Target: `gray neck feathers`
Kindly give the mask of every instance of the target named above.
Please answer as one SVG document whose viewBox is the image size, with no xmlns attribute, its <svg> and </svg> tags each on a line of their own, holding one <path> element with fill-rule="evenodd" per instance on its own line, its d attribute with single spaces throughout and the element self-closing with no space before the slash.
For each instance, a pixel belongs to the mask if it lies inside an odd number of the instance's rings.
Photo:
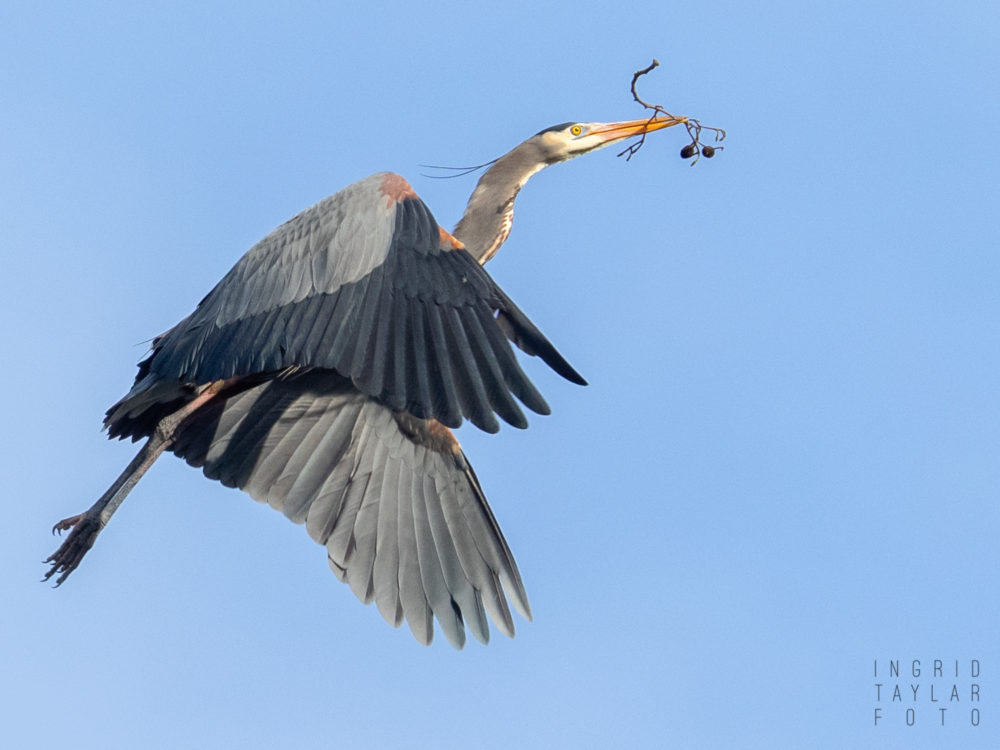
<svg viewBox="0 0 1000 750">
<path fill-rule="evenodd" d="M 531 176 L 547 165 L 536 143 L 529 139 L 499 159 L 483 174 L 470 198 L 463 217 L 456 226 L 453 233 L 465 246 L 467 251 L 483 264 L 493 257 L 508 236 L 513 219 L 513 204 L 519 191 Z"/>
</svg>

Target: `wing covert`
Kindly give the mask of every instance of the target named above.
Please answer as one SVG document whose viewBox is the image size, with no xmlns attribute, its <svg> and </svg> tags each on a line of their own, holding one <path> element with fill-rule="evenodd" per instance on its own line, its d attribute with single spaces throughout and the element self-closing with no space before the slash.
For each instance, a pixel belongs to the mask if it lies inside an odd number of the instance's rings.
<svg viewBox="0 0 1000 750">
<path fill-rule="evenodd" d="M 198 383 L 295 367 L 326 368 L 348 376 L 357 388 L 388 407 L 457 428 L 464 417 L 490 433 L 500 429 L 495 414 L 518 428 L 528 424 L 513 396 L 536 413 L 549 414 L 548 405 L 520 367 L 507 338 L 529 353 L 538 355 L 564 377 L 578 383 L 585 382 L 470 255 L 439 227 L 428 209 L 399 177 L 383 174 L 370 177 L 311 207 L 271 233 L 249 251 L 204 299 L 193 314 L 155 341 L 151 356 L 141 364 L 137 385 L 166 379 Z"/>
</svg>

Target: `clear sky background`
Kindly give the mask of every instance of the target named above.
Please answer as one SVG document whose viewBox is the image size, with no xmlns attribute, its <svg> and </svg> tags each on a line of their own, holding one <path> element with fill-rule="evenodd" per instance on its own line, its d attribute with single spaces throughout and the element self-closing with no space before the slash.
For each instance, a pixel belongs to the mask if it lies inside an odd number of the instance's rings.
<svg viewBox="0 0 1000 750">
<path fill-rule="evenodd" d="M 0 743 L 10 748 L 539 747 L 976 747 L 1000 747 L 1000 545 L 1000 212 L 997 207 L 1000 22 L 995 2 L 586 2 L 428 3 L 5 3 L 0 11 L 0 227 L 4 418 L 2 473 L 7 511 L 0 529 Z M 128 389 L 148 340 L 183 318 L 252 243 L 303 208 L 365 175 L 388 168 L 406 175 L 445 227 L 456 223 L 476 179 L 426 180 L 421 164 L 467 165 L 487 161 L 554 122 L 640 118 L 628 82 L 655 56 L 663 66 L 641 81 L 644 98 L 730 131 L 725 152 L 692 168 L 678 157 L 683 131 L 657 132 L 628 164 L 611 148 L 538 174 L 519 197 L 512 238 L 488 269 L 592 385 L 580 389 L 531 360 L 526 366 L 554 413 L 490 437 L 467 425 L 459 434 L 518 560 L 536 617 L 516 634 L 456 652 L 440 636 L 429 649 L 389 626 L 328 572 L 323 549 L 276 513 L 166 455 L 138 486 L 81 567 L 58 592 L 40 583 L 55 521 L 87 508 L 130 460 L 136 446 L 106 441 L 99 429 L 104 410 Z M 876 703 L 875 682 L 900 683 L 907 701 Z M 873 677 L 874 660 L 900 659 L 904 678 Z M 981 684 L 981 704 L 970 704 L 970 682 Z M 932 678 L 932 659 L 945 661 L 946 675 Z M 912 659 L 925 665 L 920 680 L 908 676 Z"/>
</svg>

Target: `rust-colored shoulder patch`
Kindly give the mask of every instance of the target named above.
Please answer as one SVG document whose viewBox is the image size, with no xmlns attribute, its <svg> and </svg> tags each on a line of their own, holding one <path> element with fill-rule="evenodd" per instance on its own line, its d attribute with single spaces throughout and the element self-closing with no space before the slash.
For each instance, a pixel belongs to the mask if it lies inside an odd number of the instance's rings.
<svg viewBox="0 0 1000 750">
<path fill-rule="evenodd" d="M 448 232 L 442 227 L 439 226 L 439 230 L 442 247 L 446 249 L 457 250 L 465 248 L 464 244 L 459 240 Z"/>
<path fill-rule="evenodd" d="M 379 187 L 380 191 L 389 198 L 389 206 L 394 202 L 399 202 L 406 198 L 417 198 L 416 193 L 406 179 L 399 175 L 394 173 L 386 173 Z"/>
<path fill-rule="evenodd" d="M 420 419 L 405 411 L 395 411 L 394 416 L 397 424 L 408 439 L 417 444 L 439 453 L 457 455 L 461 453 L 461 447 L 451 431 L 435 419 Z"/>
</svg>

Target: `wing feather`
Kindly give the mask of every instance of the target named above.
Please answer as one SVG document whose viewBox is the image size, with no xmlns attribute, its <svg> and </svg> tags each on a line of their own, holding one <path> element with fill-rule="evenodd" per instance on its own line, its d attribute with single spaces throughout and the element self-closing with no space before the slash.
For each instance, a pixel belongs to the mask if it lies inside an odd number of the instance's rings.
<svg viewBox="0 0 1000 750">
<path fill-rule="evenodd" d="M 403 408 L 410 412 L 415 404 L 431 404 L 432 411 L 438 411 L 437 388 L 441 386 L 440 378 L 430 373 L 428 367 L 428 343 L 430 334 L 426 324 L 427 310 L 415 300 L 411 299 L 407 304 L 404 315 L 409 325 L 409 335 L 403 340 L 405 368 L 409 375 L 406 379 L 406 397 Z M 402 377 L 402 373 L 397 372 L 397 377 Z"/>
<path fill-rule="evenodd" d="M 310 504 L 315 500 L 330 473 L 330 467 L 336 465 L 343 457 L 348 447 L 351 436 L 350 421 L 352 414 L 356 417 L 356 411 L 346 407 L 339 410 L 324 410 L 309 434 L 309 438 L 316 436 L 316 444 L 313 448 L 307 440 L 296 451 L 306 453 L 305 460 L 298 469 L 294 481 L 285 493 L 282 509 L 286 516 L 295 523 L 301 523 L 306 520 Z M 280 492 L 277 487 L 274 493 Z"/>
<path fill-rule="evenodd" d="M 529 379 L 524 374 L 513 352 L 506 343 L 506 337 L 498 326 L 484 326 L 484 331 L 487 335 L 503 367 L 505 382 L 513 395 L 533 411 L 540 414 L 547 415 L 551 410 L 544 398 Z"/>
<path fill-rule="evenodd" d="M 443 235 L 426 206 L 409 192 L 385 193 L 387 175 L 375 175 L 343 190 L 282 225 L 253 247 L 185 319 L 155 341 L 151 355 L 141 363 L 132 397 L 162 381 L 202 384 L 221 379 L 280 371 L 289 367 L 330 369 L 351 377 L 359 390 L 385 404 L 456 428 L 465 417 L 491 432 L 498 428 L 494 413 L 521 428 L 527 423 L 511 396 L 546 414 L 547 407 L 520 367 L 512 367 L 509 339 L 528 352 L 540 356 L 563 376 L 583 382 L 525 315 L 515 306 L 471 256 Z M 113 434 L 137 435 L 147 422 L 109 421 Z M 497 394 L 496 363 L 502 367 L 504 395 Z"/>
<path fill-rule="evenodd" d="M 341 512 L 357 458 L 357 444 L 352 442 L 340 463 L 332 467 L 330 475 L 324 483 L 317 497 L 310 506 L 306 522 L 307 531 L 312 539 L 319 544 L 325 544 L 333 532 Z"/>
<path fill-rule="evenodd" d="M 409 483 L 410 479 L 406 465 L 401 461 L 394 461 L 387 464 L 384 469 L 381 495 L 379 501 L 379 511 L 373 575 L 375 602 L 384 619 L 397 628 L 402 622 L 402 609 L 399 592 L 399 561 L 398 528 L 401 487 Z"/>
<path fill-rule="evenodd" d="M 229 487 L 239 487 L 248 475 L 258 459 L 258 446 L 263 446 L 267 433 L 267 426 L 256 421 L 252 415 L 257 412 L 284 409 L 287 405 L 283 394 L 278 391 L 251 389 L 244 398 L 259 394 L 255 402 L 247 404 L 245 412 L 229 426 L 225 433 L 225 439 L 215 439 L 207 451 L 204 472 L 209 478 L 216 479 Z M 228 410 L 224 410 L 220 423 L 225 424 Z M 280 456 L 281 452 L 273 452 Z"/>
<path fill-rule="evenodd" d="M 400 599 L 405 618 L 414 636 L 421 644 L 428 645 L 431 641 L 433 634 L 433 615 L 422 581 L 412 498 L 421 490 L 422 479 L 414 474 L 408 496 L 400 500 L 398 530 L 399 535 L 400 565 L 399 579 L 400 587 Z"/>
<path fill-rule="evenodd" d="M 280 352 L 289 351 L 302 351 L 307 349 L 307 342 L 318 340 L 314 333 L 316 329 L 324 330 L 327 320 L 323 313 L 323 306 L 325 299 L 323 295 L 313 295 L 304 300 L 302 304 L 296 306 L 296 317 L 290 320 L 286 326 L 284 335 L 273 344 L 269 345 L 265 344 L 261 348 L 266 351 L 273 351 L 276 345 Z"/>
<path fill-rule="evenodd" d="M 354 350 L 360 314 L 368 287 L 368 280 L 364 279 L 357 284 L 346 286 L 342 289 L 331 299 L 330 324 L 333 334 L 328 345 L 332 360 L 349 362 Z M 344 372 L 349 375 L 348 368 Z"/>
<path fill-rule="evenodd" d="M 331 570 L 364 602 L 375 601 L 380 614 L 395 627 L 405 619 L 419 642 L 430 643 L 435 618 L 452 646 L 462 647 L 466 628 L 484 644 L 489 638 L 488 618 L 503 632 L 512 636 L 514 628 L 508 601 L 531 617 L 515 562 L 463 454 L 443 427 L 432 429 L 421 419 L 400 417 L 355 389 L 349 380 L 328 370 L 296 371 L 222 394 L 182 424 L 172 450 L 210 476 L 230 480 L 304 525 L 312 539 L 325 546 Z"/>
<path fill-rule="evenodd" d="M 469 515 L 466 510 L 470 494 L 464 486 L 452 486 L 457 504 L 456 512 L 460 515 L 455 525 L 466 527 L 469 532 L 468 536 L 475 553 L 483 563 L 481 567 L 472 563 L 473 556 L 470 549 L 463 549 L 466 564 L 478 569 L 475 574 L 480 583 L 480 590 L 483 595 L 483 603 L 490 617 L 501 631 L 510 638 L 514 635 L 514 624 L 497 568 L 499 558 L 491 553 L 492 546 L 483 536 L 483 528 L 477 524 L 470 522 Z M 439 477 L 438 484 L 443 483 Z"/>
<path fill-rule="evenodd" d="M 390 292 L 384 288 L 384 273 L 379 269 L 375 269 L 368 278 L 368 287 L 362 300 L 354 340 L 354 350 L 350 362 L 341 363 L 346 367 L 345 371 L 356 383 L 361 382 L 369 383 L 365 379 L 366 372 L 371 378 L 372 364 L 369 360 L 373 347 L 373 340 L 376 328 L 376 317 L 382 297 Z M 379 396 L 369 384 L 364 390 L 368 395 Z"/>
<path fill-rule="evenodd" d="M 478 372 L 483 386 L 487 392 L 487 398 L 491 408 L 513 427 L 526 428 L 528 423 L 524 415 L 511 395 L 501 360 L 505 353 L 509 359 L 513 359 L 509 347 L 501 346 L 496 349 L 491 345 L 490 339 L 477 315 L 473 313 L 463 316 L 461 320 L 467 340 L 472 348 Z M 542 398 L 541 405 L 547 407 Z"/>
<path fill-rule="evenodd" d="M 378 468 L 370 472 L 366 479 L 364 496 L 354 520 L 350 553 L 346 558 L 347 580 L 356 596 L 368 605 L 374 598 L 374 564 L 376 548 L 378 519 L 380 511 L 380 500 L 385 473 L 387 453 L 386 446 L 380 441 L 373 441 L 374 454 L 372 460 L 373 466 Z"/>
<path fill-rule="evenodd" d="M 357 475 L 357 463 L 350 481 L 346 488 L 343 505 L 332 532 L 326 543 L 328 557 L 332 565 L 335 564 L 341 579 L 345 582 L 349 557 L 353 555 L 355 539 L 354 532 L 355 523 L 371 477 L 371 471 L 367 470 Z M 359 452 L 358 458 L 365 458 L 363 450 Z"/>
<path fill-rule="evenodd" d="M 527 620 L 531 620 L 531 613 L 523 583 L 511 552 L 480 487 L 477 479 L 463 456 L 465 475 L 469 481 L 462 485 L 459 494 L 459 505 L 472 532 L 477 548 L 483 556 L 491 570 L 496 572 L 504 586 L 502 590 L 511 600 L 518 612 Z M 498 590 L 499 603 L 506 609 L 506 597 Z"/>
<path fill-rule="evenodd" d="M 448 343 L 445 335 L 441 309 L 437 304 L 426 307 L 426 318 L 428 334 L 427 347 L 429 358 L 427 370 L 431 370 L 431 362 L 438 362 L 438 369 L 430 374 L 433 383 L 437 385 L 432 409 L 427 412 L 413 411 L 416 415 L 427 419 L 432 412 L 438 420 L 449 427 L 457 427 L 461 422 L 458 387 L 448 352 Z"/>
<path fill-rule="evenodd" d="M 379 297 L 374 323 L 370 354 L 365 360 L 363 369 L 359 376 L 360 380 L 369 384 L 373 396 L 391 408 L 399 408 L 405 403 L 394 390 L 396 358 L 394 352 L 394 333 L 397 329 L 394 310 L 402 306 L 397 303 L 393 290 L 384 290 Z M 373 309 L 377 306 L 371 305 Z"/>
<path fill-rule="evenodd" d="M 251 412 L 255 415 L 268 412 L 264 410 L 269 405 L 276 410 L 281 409 L 283 423 L 276 429 L 270 427 L 266 421 L 260 423 L 262 429 L 268 430 L 268 434 L 257 452 L 249 445 L 243 452 L 244 458 L 239 463 L 240 473 L 249 477 L 241 487 L 257 501 L 269 504 L 277 509 L 283 506 L 277 495 L 283 477 L 289 475 L 288 467 L 301 443 L 303 435 L 310 425 L 302 420 L 306 412 L 302 405 L 276 399 Z M 275 488 L 275 496 L 271 497 L 271 490 Z M 280 389 L 269 389 L 276 392 Z"/>
<path fill-rule="evenodd" d="M 279 467 L 276 478 L 268 488 L 265 499 L 268 505 L 277 510 L 284 512 L 284 505 L 292 488 L 304 475 L 305 464 L 314 453 L 325 434 L 317 428 L 315 415 L 309 415 L 309 404 L 298 401 L 285 406 L 287 424 L 280 442 L 280 449 L 271 452 L 278 460 Z M 245 450 L 246 457 L 240 464 L 241 471 L 252 475 L 255 466 L 260 460 L 260 451 Z"/>
<path fill-rule="evenodd" d="M 388 372 L 385 379 L 392 397 L 383 402 L 392 408 L 397 409 L 405 408 L 410 398 L 411 383 L 414 382 L 418 369 L 415 364 L 409 367 L 410 342 L 414 336 L 413 325 L 410 316 L 410 306 L 406 300 L 396 300 L 392 308 L 392 341 L 389 347 L 389 357 L 386 361 Z"/>
<path fill-rule="evenodd" d="M 445 580 L 430 524 L 426 506 L 419 494 L 415 493 L 412 499 L 413 516 L 421 582 L 428 602 L 449 642 L 456 648 L 463 648 L 465 639 L 461 622 L 456 616 L 456 610 Z"/>
<path fill-rule="evenodd" d="M 446 496 L 435 492 L 436 484 L 433 477 L 425 475 L 423 498 L 427 517 L 436 548 L 436 554 L 454 609 L 469 625 L 477 639 L 484 643 L 484 637 L 488 639 L 488 629 L 486 625 L 481 601 L 476 595 L 475 588 L 466 575 L 457 551 L 452 529 L 442 508 L 442 504 L 446 501 Z"/>
<path fill-rule="evenodd" d="M 265 394 L 263 390 L 253 390 L 232 403 L 231 408 L 224 408 L 224 404 L 218 401 L 211 402 L 190 417 L 185 430 L 176 438 L 175 449 L 189 451 L 200 458 L 199 468 L 227 450 L 237 429 L 243 424 L 248 414 Z"/>
<path fill-rule="evenodd" d="M 473 424 L 487 432 L 494 433 L 499 432 L 499 425 L 493 414 L 471 346 L 466 336 L 459 312 L 453 307 L 441 307 L 442 321 L 448 348 L 451 354 L 453 365 L 453 371 L 462 412 Z"/>
</svg>

